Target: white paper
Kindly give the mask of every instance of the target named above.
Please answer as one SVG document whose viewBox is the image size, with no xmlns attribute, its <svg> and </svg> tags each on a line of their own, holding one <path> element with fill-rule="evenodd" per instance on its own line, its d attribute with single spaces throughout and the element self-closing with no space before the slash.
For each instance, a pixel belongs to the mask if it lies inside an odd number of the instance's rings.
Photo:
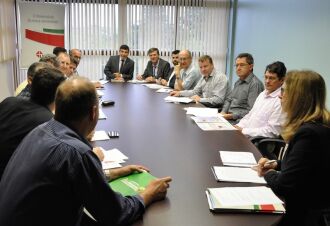
<svg viewBox="0 0 330 226">
<path fill-rule="evenodd" d="M 174 90 L 170 88 L 168 88 L 164 87 L 166 88 L 161 88 L 156 91 L 156 92 L 161 93 L 169 93 Z"/>
<path fill-rule="evenodd" d="M 223 165 L 234 166 L 249 167 L 253 166 L 257 164 L 256 160 L 254 156 L 251 152 L 247 152 L 229 151 L 219 151 L 220 153 L 220 157 L 223 163 Z"/>
<path fill-rule="evenodd" d="M 94 82 L 100 82 L 101 85 L 103 85 L 109 82 L 108 80 L 101 80 L 97 81 Z"/>
<path fill-rule="evenodd" d="M 283 202 L 273 193 L 271 189 L 263 186 L 257 187 L 235 187 L 213 188 L 209 189 L 212 194 L 222 206 L 237 206 L 256 205 L 279 204 L 283 204 Z"/>
<path fill-rule="evenodd" d="M 105 131 L 95 131 L 95 132 L 91 140 L 92 141 L 108 140 L 110 139 L 108 135 Z"/>
<path fill-rule="evenodd" d="M 182 103 L 188 103 L 193 102 L 193 100 L 189 98 L 185 97 L 181 97 L 167 96 L 167 97 L 163 99 L 167 102 Z"/>
<path fill-rule="evenodd" d="M 192 116 L 191 118 L 197 123 L 220 123 L 224 121 L 220 120 L 222 119 L 216 116 Z"/>
<path fill-rule="evenodd" d="M 197 116 L 207 117 L 214 116 L 214 117 L 219 115 L 218 113 L 218 109 L 216 108 L 207 108 L 193 107 L 189 107 L 185 109 L 187 109 L 186 115 L 187 114 L 189 114 Z"/>
<path fill-rule="evenodd" d="M 145 86 L 151 89 L 159 89 L 167 87 L 162 85 L 156 84 L 143 84 L 143 86 Z"/>
<path fill-rule="evenodd" d="M 98 97 L 99 96 L 103 96 L 105 94 L 100 90 L 96 90 L 97 92 Z"/>
<path fill-rule="evenodd" d="M 216 177 L 219 181 L 236 182 L 246 182 L 255 183 L 266 184 L 266 182 L 263 177 L 259 177 L 256 171 L 250 168 L 234 167 L 228 167 L 214 166 L 213 169 Z"/>
<path fill-rule="evenodd" d="M 148 83 L 144 80 L 140 80 L 135 79 L 131 80 L 127 81 L 127 82 L 136 84 L 141 83 Z"/>
<path fill-rule="evenodd" d="M 102 167 L 105 171 L 105 169 L 110 169 L 122 167 L 122 165 L 120 163 L 116 162 L 102 162 Z"/>
<path fill-rule="evenodd" d="M 221 122 L 217 122 L 219 123 L 196 123 L 199 127 L 200 128 L 205 131 L 212 131 L 229 130 L 236 130 L 236 128 L 229 124 L 229 126 L 227 123 Z"/>
<path fill-rule="evenodd" d="M 102 161 L 107 162 L 111 162 L 127 160 L 128 158 L 127 156 L 122 153 L 122 152 L 115 148 L 116 149 L 112 149 L 105 151 L 103 151 L 104 155 L 104 160 Z"/>
<path fill-rule="evenodd" d="M 101 108 L 99 108 L 99 118 L 97 119 L 106 119 L 107 117 L 103 111 L 102 112 Z"/>
</svg>

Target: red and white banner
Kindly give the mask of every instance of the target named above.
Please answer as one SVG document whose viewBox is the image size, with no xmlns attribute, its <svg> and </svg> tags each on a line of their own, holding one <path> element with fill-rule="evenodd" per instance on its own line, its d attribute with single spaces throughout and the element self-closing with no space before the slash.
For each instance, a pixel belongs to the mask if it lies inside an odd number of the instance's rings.
<svg viewBox="0 0 330 226">
<path fill-rule="evenodd" d="M 20 21 L 20 34 L 21 48 L 20 67 L 28 67 L 34 62 L 38 61 L 43 54 L 52 53 L 54 47 L 59 46 L 64 48 L 64 32 L 65 10 L 65 5 L 61 4 L 48 4 L 34 3 L 28 2 L 30 3 L 19 3 Z"/>
</svg>

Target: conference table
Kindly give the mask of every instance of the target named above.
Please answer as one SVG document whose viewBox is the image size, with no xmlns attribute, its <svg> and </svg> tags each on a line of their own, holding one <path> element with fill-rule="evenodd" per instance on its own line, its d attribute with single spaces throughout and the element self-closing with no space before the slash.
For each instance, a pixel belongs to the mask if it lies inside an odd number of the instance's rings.
<svg viewBox="0 0 330 226">
<path fill-rule="evenodd" d="M 158 177 L 171 176 L 173 180 L 170 184 L 166 199 L 152 204 L 147 208 L 143 218 L 134 223 L 135 226 L 183 226 L 187 225 L 192 226 L 264 226 L 271 225 L 280 220 L 281 215 L 271 214 L 243 213 L 212 213 L 209 209 L 205 191 L 208 188 L 235 186 L 256 186 L 256 184 L 248 183 L 235 183 L 217 182 L 211 170 L 212 166 L 222 166 L 219 150 L 236 151 L 247 151 L 252 152 L 257 160 L 262 156 L 250 141 L 238 131 L 204 131 L 200 129 L 185 111 L 184 107 L 191 107 L 202 106 L 198 104 L 180 104 L 168 103 L 163 100 L 169 94 L 163 93 L 158 93 L 154 90 L 138 84 L 124 83 L 106 83 L 103 92 L 102 100 L 114 100 L 116 105 L 101 107 L 108 119 L 98 121 L 96 130 L 119 131 L 119 138 L 115 138 L 105 141 L 97 141 L 94 145 L 103 147 L 106 151 L 115 147 L 129 157 L 127 164 L 141 164 L 149 168 L 152 175 Z"/>
</svg>

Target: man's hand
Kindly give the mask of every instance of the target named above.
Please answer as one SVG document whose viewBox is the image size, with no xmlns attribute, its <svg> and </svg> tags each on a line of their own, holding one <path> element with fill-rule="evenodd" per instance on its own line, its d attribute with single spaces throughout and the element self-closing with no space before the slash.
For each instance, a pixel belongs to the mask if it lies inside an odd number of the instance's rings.
<svg viewBox="0 0 330 226">
<path fill-rule="evenodd" d="M 113 169 L 111 169 L 109 174 L 108 177 L 112 180 L 116 179 L 120 177 L 128 175 L 134 172 L 142 172 L 146 171 L 149 172 L 149 169 L 141 165 L 129 165 L 124 167 Z"/>
<path fill-rule="evenodd" d="M 120 78 L 121 78 L 121 75 L 118 71 L 117 73 L 113 73 L 115 77 L 115 79 Z"/>
<path fill-rule="evenodd" d="M 197 95 L 193 95 L 195 96 L 189 97 L 197 103 L 199 103 L 201 98 Z"/>
<path fill-rule="evenodd" d="M 156 81 L 156 79 L 154 77 L 150 76 L 146 78 L 145 81 L 151 83 Z"/>
<path fill-rule="evenodd" d="M 96 154 L 100 161 L 103 161 L 104 157 L 104 154 L 100 147 L 94 147 L 92 151 Z"/>
<path fill-rule="evenodd" d="M 229 113 L 230 114 L 227 114 L 223 112 L 220 112 L 222 113 L 218 113 L 222 115 L 222 117 L 223 117 L 228 120 L 229 120 L 233 119 L 233 115 Z"/>
<path fill-rule="evenodd" d="M 138 80 L 143 80 L 143 79 L 142 75 L 137 75 L 136 78 Z"/>
<path fill-rule="evenodd" d="M 179 97 L 180 95 L 180 91 L 171 91 L 170 93 L 170 97 L 171 96 Z"/>
<path fill-rule="evenodd" d="M 167 86 L 167 80 L 163 79 L 161 79 L 160 82 L 161 85 L 166 86 Z"/>
<path fill-rule="evenodd" d="M 235 128 L 241 132 L 242 132 L 242 129 L 244 129 L 236 125 L 234 125 Z"/>
<path fill-rule="evenodd" d="M 174 66 L 174 72 L 177 78 L 178 77 L 180 76 L 180 71 L 181 69 L 180 64 L 178 64 Z"/>
<path fill-rule="evenodd" d="M 165 177 L 163 178 L 157 179 L 150 182 L 144 191 L 140 193 L 140 195 L 144 201 L 144 204 L 147 206 L 153 202 L 156 201 L 164 199 L 166 195 L 167 191 L 167 190 L 169 187 L 169 182 L 173 181 L 171 177 Z"/>
</svg>

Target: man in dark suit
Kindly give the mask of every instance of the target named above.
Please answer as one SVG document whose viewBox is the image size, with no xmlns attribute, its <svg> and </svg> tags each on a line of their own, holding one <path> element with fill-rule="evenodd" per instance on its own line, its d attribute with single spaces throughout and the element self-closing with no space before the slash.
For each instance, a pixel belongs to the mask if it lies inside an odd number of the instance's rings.
<svg viewBox="0 0 330 226">
<path fill-rule="evenodd" d="M 165 79 L 167 79 L 169 74 L 170 68 L 170 63 L 160 58 L 159 57 L 159 50 L 156 48 L 150 48 L 148 51 L 148 55 L 150 59 L 144 72 L 142 75 L 138 75 L 137 78 L 139 80 L 146 80 L 146 82 L 156 82 L 156 80 Z"/>
<path fill-rule="evenodd" d="M 167 86 L 171 88 L 174 88 L 176 78 L 174 69 L 176 68 L 174 67 L 180 67 L 179 62 L 179 54 L 180 50 L 176 50 L 172 51 L 172 61 L 173 67 L 171 67 L 167 78 L 159 80 L 161 81 L 158 83 L 164 86 Z"/>
<path fill-rule="evenodd" d="M 129 58 L 128 59 L 129 51 L 129 47 L 126 45 L 121 45 L 119 51 L 119 55 L 110 57 L 105 67 L 104 72 L 106 75 L 106 79 L 108 80 L 112 79 L 125 81 L 130 80 L 133 78 L 134 68 L 134 61 Z"/>
</svg>

